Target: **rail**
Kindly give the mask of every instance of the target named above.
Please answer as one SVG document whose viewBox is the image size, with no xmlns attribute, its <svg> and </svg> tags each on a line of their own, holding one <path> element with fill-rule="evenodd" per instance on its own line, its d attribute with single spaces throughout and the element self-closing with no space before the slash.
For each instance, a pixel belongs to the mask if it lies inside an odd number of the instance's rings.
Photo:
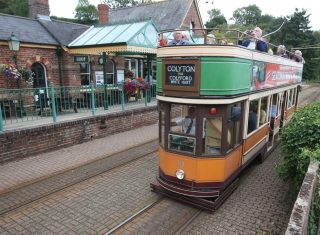
<svg viewBox="0 0 320 235">
<path fill-rule="evenodd" d="M 169 42 L 174 39 L 173 34 L 178 31 L 182 34 L 182 40 L 187 41 L 189 45 L 206 45 L 210 44 L 215 45 L 239 45 L 239 42 L 245 40 L 250 40 L 255 39 L 254 37 L 253 30 L 248 30 L 242 31 L 238 29 L 205 28 L 195 28 L 191 29 L 179 29 L 162 31 L 158 33 L 159 43 L 159 47 L 171 46 Z M 277 49 L 280 46 L 270 43 L 267 38 L 272 34 L 278 31 L 282 27 L 284 23 L 282 25 L 275 31 L 261 36 L 258 40 L 264 41 L 267 45 L 268 53 L 276 55 Z M 301 54 L 301 59 L 294 51 L 295 48 L 291 48 L 291 51 L 285 50 L 289 58 L 298 62 L 302 62 L 304 61 Z M 186 45 L 184 44 L 178 44 L 181 45 Z"/>
<path fill-rule="evenodd" d="M 52 82 L 49 87 L 14 89 L 0 89 L 0 132 L 4 130 L 8 125 L 18 123 L 36 121 L 46 118 L 52 118 L 52 122 L 56 122 L 58 117 L 69 115 L 73 115 L 81 113 L 90 113 L 93 115 L 109 112 L 115 110 L 120 110 L 124 111 L 132 106 L 148 106 L 151 102 L 155 102 L 156 98 L 156 84 L 141 87 L 137 86 L 129 90 L 126 83 L 121 83 L 113 85 L 108 85 L 94 86 L 94 85 L 74 87 L 70 86 L 54 86 Z"/>
</svg>

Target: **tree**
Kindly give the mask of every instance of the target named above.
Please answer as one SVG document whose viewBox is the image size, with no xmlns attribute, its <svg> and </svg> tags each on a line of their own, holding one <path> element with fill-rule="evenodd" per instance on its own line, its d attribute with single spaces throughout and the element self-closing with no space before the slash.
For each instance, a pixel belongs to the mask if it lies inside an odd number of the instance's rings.
<svg viewBox="0 0 320 235">
<path fill-rule="evenodd" d="M 293 48 L 308 48 L 312 45 L 319 43 L 310 29 L 309 23 L 310 23 L 309 19 L 310 15 L 304 9 L 300 11 L 296 8 L 295 11 L 291 16 L 287 16 L 287 23 L 283 30 L 284 32 L 284 38 L 286 45 L 289 50 Z M 316 50 L 310 49 L 302 50 L 305 61 L 306 61 L 303 72 L 303 79 L 311 80 L 316 78 L 317 74 L 316 74 L 318 66 L 318 62 L 311 59 L 316 57 L 317 53 Z"/>
<path fill-rule="evenodd" d="M 227 21 L 225 17 L 221 14 L 221 10 L 219 9 L 213 9 L 209 11 L 208 10 L 209 17 L 209 21 L 207 21 L 205 25 L 206 25 L 207 28 L 214 28 L 218 26 L 219 25 L 227 24 Z"/>
<path fill-rule="evenodd" d="M 28 15 L 28 0 L 0 0 L 0 12 L 3 13 L 7 14 L 20 16 L 27 17 Z"/>
<path fill-rule="evenodd" d="M 257 25 L 260 20 L 261 15 L 261 11 L 257 5 L 253 4 L 246 7 L 239 8 L 234 11 L 232 20 L 234 20 L 236 24 L 251 25 Z"/>
<path fill-rule="evenodd" d="M 110 6 L 112 8 L 126 7 L 131 6 L 153 2 L 153 0 L 102 0 L 101 2 L 106 4 Z"/>
<path fill-rule="evenodd" d="M 98 10 L 97 9 L 94 5 L 90 4 L 88 0 L 79 0 L 78 4 L 75 10 L 75 18 L 77 18 L 78 19 L 80 23 L 87 24 L 92 24 L 96 22 L 98 14 Z"/>
</svg>

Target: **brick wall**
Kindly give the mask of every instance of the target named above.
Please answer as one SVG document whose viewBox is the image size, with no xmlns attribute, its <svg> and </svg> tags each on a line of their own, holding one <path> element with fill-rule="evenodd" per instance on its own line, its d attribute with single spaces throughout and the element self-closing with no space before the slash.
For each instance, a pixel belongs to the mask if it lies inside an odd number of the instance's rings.
<svg viewBox="0 0 320 235">
<path fill-rule="evenodd" d="M 29 17 L 32 18 L 36 18 L 37 14 L 39 14 L 49 16 L 50 14 L 49 4 L 48 0 L 28 0 L 29 13 Z"/>
<path fill-rule="evenodd" d="M 113 134 L 156 123 L 158 120 L 158 115 L 157 106 L 145 107 L 133 110 L 111 114 L 99 115 L 93 117 L 80 119 L 75 121 L 69 121 L 49 124 L 44 126 L 8 131 L 0 134 L 0 164 L 6 162 L 20 159 L 29 156 L 81 143 Z"/>
<path fill-rule="evenodd" d="M 189 28 L 190 24 L 190 22 L 194 22 L 195 26 L 194 28 L 202 28 L 200 19 L 201 17 L 198 13 L 198 12 L 194 3 L 195 2 L 193 2 L 183 22 L 182 27 L 187 28 Z M 201 34 L 201 32 L 199 31 L 194 32 L 197 34 Z"/>
</svg>

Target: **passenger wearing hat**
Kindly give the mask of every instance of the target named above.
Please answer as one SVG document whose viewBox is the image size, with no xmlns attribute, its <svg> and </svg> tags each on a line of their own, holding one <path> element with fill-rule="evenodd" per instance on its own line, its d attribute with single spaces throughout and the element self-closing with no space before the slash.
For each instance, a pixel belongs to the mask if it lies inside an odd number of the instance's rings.
<svg viewBox="0 0 320 235">
<path fill-rule="evenodd" d="M 206 40 L 206 44 L 216 44 L 215 36 L 212 34 L 208 34 Z"/>
<path fill-rule="evenodd" d="M 279 45 L 277 49 L 277 53 L 275 53 L 279 56 L 283 57 L 284 58 L 288 58 L 288 56 L 286 52 L 286 47 L 283 45 Z"/>
</svg>

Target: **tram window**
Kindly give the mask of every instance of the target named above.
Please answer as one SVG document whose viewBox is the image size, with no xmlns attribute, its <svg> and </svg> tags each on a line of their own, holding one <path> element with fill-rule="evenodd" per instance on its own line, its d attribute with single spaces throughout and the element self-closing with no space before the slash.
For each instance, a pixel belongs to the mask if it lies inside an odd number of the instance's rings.
<svg viewBox="0 0 320 235">
<path fill-rule="evenodd" d="M 240 143 L 241 133 L 240 135 L 240 130 L 241 110 L 241 103 L 236 103 L 238 104 L 233 104 L 228 106 L 227 111 L 227 119 L 228 121 L 227 126 L 228 130 L 227 137 L 227 145 L 228 149 L 232 148 L 236 145 Z"/>
<path fill-rule="evenodd" d="M 247 132 L 248 134 L 257 129 L 257 120 L 258 102 L 260 101 L 256 100 L 251 100 L 253 101 L 250 101 L 249 105 L 248 122 L 248 127 Z"/>
<path fill-rule="evenodd" d="M 203 153 L 208 154 L 221 154 L 221 148 L 222 128 L 222 119 L 221 117 L 217 117 L 215 118 L 204 118 L 204 140 L 205 138 Z"/>
<path fill-rule="evenodd" d="M 260 126 L 266 123 L 267 121 L 267 113 L 268 101 L 268 97 L 264 97 L 262 98 L 261 99 L 260 109 L 259 116 L 260 114 L 259 119 L 259 126 Z"/>
<path fill-rule="evenodd" d="M 275 118 L 276 117 L 278 113 L 277 110 L 278 112 L 277 105 L 277 94 L 274 94 L 272 97 L 272 102 L 270 110 L 270 114 L 271 118 Z"/>
<path fill-rule="evenodd" d="M 292 105 L 295 105 L 296 99 L 296 91 L 297 91 L 295 87 L 293 90 L 293 91 Z"/>
<path fill-rule="evenodd" d="M 165 113 L 162 111 L 160 111 L 159 121 L 160 123 L 160 139 L 159 137 L 160 144 L 163 148 L 164 147 L 164 143 L 165 129 Z"/>
<path fill-rule="evenodd" d="M 171 119 L 170 124 L 170 131 L 172 131 L 178 133 L 186 134 L 191 135 L 195 135 L 196 118 L 195 113 L 196 109 L 192 106 L 182 105 L 181 106 L 175 105 L 176 108 L 172 108 L 175 106 L 172 106 L 170 115 Z M 175 112 L 178 110 L 180 110 L 180 115 L 177 116 Z"/>
<path fill-rule="evenodd" d="M 289 90 L 288 92 L 287 107 L 288 108 L 290 108 L 292 105 L 292 94 L 293 94 L 292 90 Z"/>
</svg>

